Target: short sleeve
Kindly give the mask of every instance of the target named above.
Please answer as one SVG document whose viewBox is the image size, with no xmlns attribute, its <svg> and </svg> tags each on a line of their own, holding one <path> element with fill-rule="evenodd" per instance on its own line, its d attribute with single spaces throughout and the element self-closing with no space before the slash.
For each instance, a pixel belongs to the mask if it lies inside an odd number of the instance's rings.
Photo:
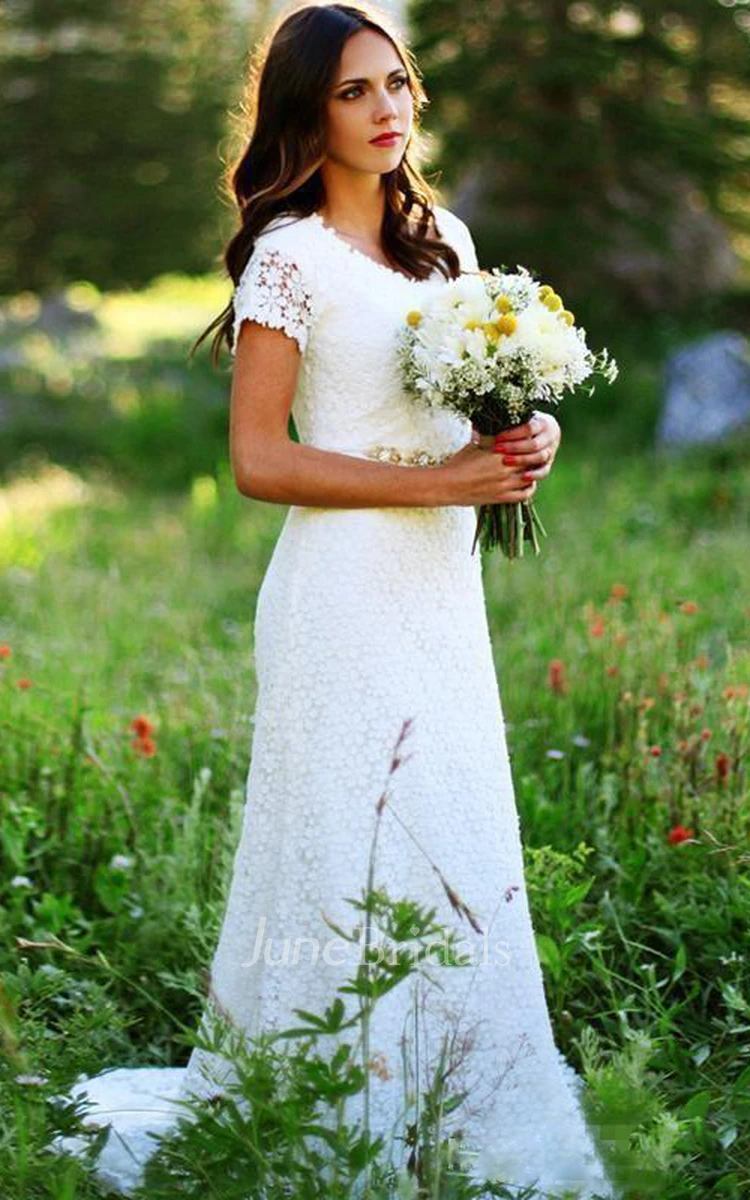
<svg viewBox="0 0 750 1200">
<path fill-rule="evenodd" d="M 289 337 L 295 339 L 301 352 L 305 350 L 313 318 L 313 297 L 311 285 L 291 252 L 257 241 L 233 295 L 234 322 L 231 354 L 235 354 L 242 320 L 250 319 L 270 327 L 281 329 Z"/>
</svg>

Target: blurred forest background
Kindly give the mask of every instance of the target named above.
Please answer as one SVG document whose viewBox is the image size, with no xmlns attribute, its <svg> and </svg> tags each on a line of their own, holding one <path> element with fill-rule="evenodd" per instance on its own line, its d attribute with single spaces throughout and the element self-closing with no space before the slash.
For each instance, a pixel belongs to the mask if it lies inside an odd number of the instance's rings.
<svg viewBox="0 0 750 1200">
<path fill-rule="evenodd" d="M 482 266 L 525 264 L 557 287 L 595 351 L 606 344 L 621 366 L 617 382 L 563 405 L 561 453 L 535 498 L 549 535 L 538 558 L 483 561 L 488 610 L 525 844 L 530 897 L 557 1041 L 600 1098 L 620 1105 L 616 1126 L 642 1157 L 638 1181 L 627 1196 L 665 1200 L 750 1196 L 750 966 L 747 961 L 750 695 L 750 442 L 745 429 L 664 455 L 655 444 L 669 355 L 716 331 L 750 332 L 750 0 L 417 0 L 397 11 L 416 53 L 430 101 L 423 119 L 434 149 L 426 170 L 442 201 L 470 223 Z M 221 254 L 236 222 L 221 179 L 247 135 L 240 106 L 248 54 L 277 8 L 248 0 L 5 0 L 0 6 L 0 896 L 0 1192 L 13 1200 L 100 1195 L 77 1163 L 52 1162 L 42 1149 L 53 1131 L 72 1127 L 48 1101 L 79 1074 L 112 1065 L 185 1063 L 185 1032 L 196 1024 L 241 820 L 256 685 L 252 655 L 253 605 L 286 510 L 239 497 L 228 466 L 230 356 L 211 369 L 207 343 L 189 360 L 191 345 L 232 295 Z M 149 1199 L 189 1193 L 152 1186 Z"/>
<path fill-rule="evenodd" d="M 189 375 L 183 351 L 230 297 L 220 253 L 237 220 L 220 180 L 246 134 L 240 106 L 248 50 L 274 13 L 274 5 L 208 0 L 148 0 L 105 7 L 94 0 L 8 0 L 0 9 L 1 100 L 0 143 L 0 383 L 1 471 L 36 445 L 71 463 L 102 456 L 119 470 L 143 471 L 143 445 L 158 449 L 162 483 L 183 485 L 197 468 L 212 470 L 223 453 L 226 384 L 200 361 Z M 675 3 L 529 0 L 464 5 L 447 0 L 416 0 L 403 12 L 431 100 L 424 119 L 434 147 L 429 177 L 472 228 L 483 265 L 524 263 L 554 281 L 594 343 L 609 339 L 625 357 L 635 347 L 639 364 L 622 383 L 617 403 L 600 388 L 601 404 L 571 407 L 569 423 L 633 446 L 647 443 L 657 416 L 660 389 L 645 364 L 661 364 L 668 347 L 710 327 L 747 328 L 750 249 L 750 6 L 742 0 L 679 0 Z"/>
</svg>

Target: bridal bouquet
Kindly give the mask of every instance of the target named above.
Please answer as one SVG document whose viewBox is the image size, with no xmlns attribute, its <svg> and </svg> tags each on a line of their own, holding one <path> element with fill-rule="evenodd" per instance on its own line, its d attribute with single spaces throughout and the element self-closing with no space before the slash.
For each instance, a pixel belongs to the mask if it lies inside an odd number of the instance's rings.
<svg viewBox="0 0 750 1200">
<path fill-rule="evenodd" d="M 409 312 L 399 332 L 398 355 L 404 389 L 425 404 L 443 406 L 470 420 L 478 433 L 494 435 L 528 420 L 539 402 L 558 404 L 565 389 L 571 389 L 599 370 L 611 384 L 618 375 L 617 364 L 605 349 L 595 356 L 587 346 L 584 329 L 576 327 L 573 314 L 564 308 L 561 297 L 550 285 L 538 283 L 527 269 L 519 265 L 514 273 L 501 268 L 464 274 L 428 294 L 422 307 Z M 540 553 L 537 532 L 547 536 L 532 501 L 480 505 L 472 553 L 478 541 L 485 551 L 499 546 L 508 559 L 523 556 L 524 538 L 531 541 L 536 554 Z"/>
</svg>

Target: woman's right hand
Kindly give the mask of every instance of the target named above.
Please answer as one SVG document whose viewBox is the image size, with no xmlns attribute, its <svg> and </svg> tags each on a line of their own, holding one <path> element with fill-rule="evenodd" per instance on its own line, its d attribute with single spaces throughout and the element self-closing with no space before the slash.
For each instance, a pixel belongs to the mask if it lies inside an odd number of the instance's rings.
<svg viewBox="0 0 750 1200">
<path fill-rule="evenodd" d="M 537 486 L 537 480 L 523 481 L 523 475 L 528 473 L 528 467 L 515 466 L 504 463 L 502 454 L 493 453 L 494 437 L 487 435 L 466 444 L 439 467 L 433 469 L 441 472 L 445 504 L 466 505 L 478 505 L 498 503 L 511 503 L 532 499 Z"/>
</svg>

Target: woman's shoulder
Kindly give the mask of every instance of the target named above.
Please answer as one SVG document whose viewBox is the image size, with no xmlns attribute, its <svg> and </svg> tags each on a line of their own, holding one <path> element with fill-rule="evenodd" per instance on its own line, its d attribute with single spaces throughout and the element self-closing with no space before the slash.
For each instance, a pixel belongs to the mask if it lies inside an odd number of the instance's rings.
<svg viewBox="0 0 750 1200">
<path fill-rule="evenodd" d="M 433 209 L 438 232 L 440 237 L 453 243 L 454 236 L 464 237 L 470 232 L 464 220 L 446 206 L 434 204 Z"/>
<path fill-rule="evenodd" d="M 450 209 L 442 205 L 434 204 L 433 209 L 435 217 L 438 235 L 442 240 L 448 242 L 458 254 L 463 270 L 478 270 L 476 252 L 471 232 L 466 222 Z"/>
<path fill-rule="evenodd" d="M 311 248 L 311 239 L 308 219 L 296 213 L 284 211 L 275 215 L 257 232 L 254 245 L 259 248 L 275 248 L 284 253 L 300 256 L 300 267 L 309 259 Z"/>
</svg>

